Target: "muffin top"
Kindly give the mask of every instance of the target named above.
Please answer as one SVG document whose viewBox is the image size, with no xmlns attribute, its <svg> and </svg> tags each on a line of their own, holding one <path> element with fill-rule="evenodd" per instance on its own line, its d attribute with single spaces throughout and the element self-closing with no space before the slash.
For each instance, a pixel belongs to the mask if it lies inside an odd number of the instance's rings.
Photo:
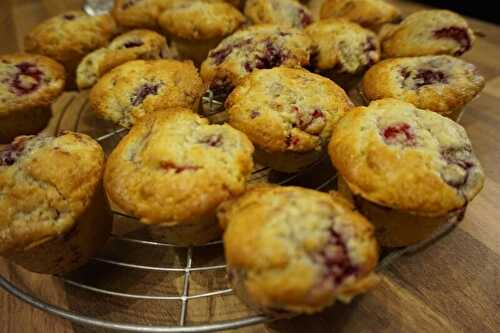
<svg viewBox="0 0 500 333">
<path fill-rule="evenodd" d="M 65 83 L 65 71 L 63 66 L 51 59 L 44 56 L 18 53 L 20 54 L 10 54 L 0 55 L 0 115 L 7 115 L 13 112 L 36 108 L 48 107 L 63 91 Z"/>
<path fill-rule="evenodd" d="M 85 55 L 96 49 L 105 46 L 117 31 L 116 25 L 111 15 L 90 16 L 81 11 L 70 11 L 57 16 L 53 17 L 41 23 L 32 30 L 25 38 L 25 48 L 27 52 L 41 54 L 52 58 L 65 65 L 66 69 L 74 69 Z"/>
<path fill-rule="evenodd" d="M 214 209 L 223 201 L 244 191 L 247 176 L 251 173 L 253 166 L 252 156 L 254 147 L 244 134 L 227 125 L 209 125 L 208 121 L 187 109 L 172 109 L 162 112 L 152 113 L 136 124 L 109 157 L 105 175 L 106 190 L 112 201 L 127 212 L 141 219 L 144 224 L 177 224 L 202 215 Z"/>
<path fill-rule="evenodd" d="M 74 227 L 75 221 L 87 207 L 100 183 L 104 167 L 104 154 L 100 145 L 86 135 L 67 132 L 57 137 L 27 136 L 19 137 L 0 151 L 0 213 L 0 254 L 5 255 L 12 251 L 18 250 L 43 243 L 61 235 Z"/>
<path fill-rule="evenodd" d="M 148 113 L 159 111 L 168 108 L 177 107 L 196 108 L 204 91 L 203 83 L 195 67 L 191 61 L 161 60 L 137 60 L 120 65 L 103 76 L 91 90 L 90 99 L 92 110 L 102 117 L 112 121 L 124 127 L 130 127 L 139 119 L 143 117 Z"/>
<path fill-rule="evenodd" d="M 162 29 L 173 36 L 190 40 L 203 40 L 224 37 L 230 34 L 240 27 L 245 21 L 245 17 L 236 8 L 229 4 L 224 2 L 210 2 L 194 1 L 182 2 L 168 8 L 160 15 L 159 22 Z"/>
<path fill-rule="evenodd" d="M 334 165 L 353 193 L 379 205 L 425 216 L 441 216 L 463 207 L 476 196 L 483 186 L 484 176 L 480 163 L 473 152 L 471 143 L 463 127 L 449 119 L 434 112 L 419 109 L 411 104 L 393 99 L 383 99 L 370 103 L 369 107 L 358 107 L 349 112 L 338 122 L 329 145 L 329 153 Z"/>
<path fill-rule="evenodd" d="M 99 49 L 87 55 L 78 66 L 77 71 L 77 84 L 80 89 L 88 88 L 95 84 L 102 75 L 111 69 L 129 61 L 140 59 L 146 60 L 151 59 L 159 59 L 168 56 L 169 52 L 166 39 L 161 35 L 153 31 L 141 29 L 137 29 L 124 33 L 113 40 L 107 47 Z"/>
<path fill-rule="evenodd" d="M 158 18 L 162 11 L 172 5 L 177 0 L 115 0 L 113 9 L 112 10 L 112 14 L 119 25 L 128 28 L 149 28 L 153 29 L 158 27 Z"/>
<path fill-rule="evenodd" d="M 372 272 L 378 260 L 377 245 L 374 236 L 373 226 L 344 199 L 336 193 L 329 194 L 297 187 L 264 186 L 251 189 L 239 198 L 224 203 L 219 207 L 218 216 L 222 226 L 226 229 L 224 236 L 225 255 L 228 265 L 228 276 L 234 285 L 242 284 L 251 303 L 262 306 L 266 310 L 281 310 L 312 313 L 332 304 L 337 299 L 347 301 L 354 296 L 372 287 L 377 280 Z"/>
<path fill-rule="evenodd" d="M 320 13 L 321 19 L 324 19 L 332 17 L 343 18 L 357 23 L 365 27 L 376 30 L 383 24 L 396 21 L 400 19 L 401 15 L 400 11 L 394 6 L 382 0 L 326 0 L 322 6 Z"/>
<path fill-rule="evenodd" d="M 431 110 L 445 115 L 462 108 L 478 94 L 484 86 L 485 80 L 474 65 L 460 59 L 445 55 L 429 56 L 387 59 L 372 67 L 365 75 L 362 82 L 362 89 L 364 97 L 369 100 L 373 100 L 392 97 L 411 103 L 420 108 Z"/>
<path fill-rule="evenodd" d="M 380 57 L 380 45 L 376 36 L 373 32 L 347 20 L 334 18 L 319 21 L 310 25 L 305 31 L 311 38 L 313 42 L 313 53 L 311 63 L 314 68 L 321 71 L 328 70 L 353 74 L 362 70 L 370 66 L 379 61 Z"/>
<path fill-rule="evenodd" d="M 302 30 L 274 25 L 256 25 L 237 32 L 223 40 L 215 49 L 211 50 L 208 57 L 201 66 L 201 75 L 204 81 L 216 95 L 226 95 L 238 84 L 241 79 L 256 69 L 266 69 L 280 66 L 289 67 L 298 67 L 308 65 L 309 61 L 311 42 L 310 38 Z"/>
<path fill-rule="evenodd" d="M 306 6 L 295 0 L 247 0 L 245 6 L 244 13 L 256 24 L 275 24 L 284 25 L 297 28 L 304 28 L 313 22 L 312 15 Z"/>
<path fill-rule="evenodd" d="M 331 80 L 303 69 L 295 69 L 283 67 L 278 67 L 273 69 L 256 71 L 246 77 L 227 99 L 226 105 L 229 115 L 229 123 L 234 127 L 242 131 L 260 148 L 270 152 L 283 152 L 287 151 L 304 152 L 315 150 L 319 150 L 328 143 L 334 126 L 339 120 L 352 106 L 351 102 L 345 92 Z"/>
<path fill-rule="evenodd" d="M 381 30 L 380 34 L 383 57 L 387 58 L 396 57 L 445 54 L 458 56 L 470 49 L 474 40 L 474 36 L 473 32 L 469 27 L 465 19 L 453 12 L 446 10 L 424 10 L 412 14 L 405 18 L 400 24 L 394 25 L 389 25 Z"/>
</svg>

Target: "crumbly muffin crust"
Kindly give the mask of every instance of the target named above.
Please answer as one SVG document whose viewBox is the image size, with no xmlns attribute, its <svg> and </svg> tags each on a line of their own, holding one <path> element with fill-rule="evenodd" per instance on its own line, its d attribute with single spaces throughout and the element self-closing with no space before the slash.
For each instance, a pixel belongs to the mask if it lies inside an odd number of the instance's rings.
<svg viewBox="0 0 500 333">
<path fill-rule="evenodd" d="M 0 222 L 0 253 L 4 255 L 30 248 L 60 236 L 75 227 L 75 222 L 88 206 L 99 186 L 104 168 L 104 154 L 99 144 L 86 135 L 74 133 L 66 133 L 57 137 L 19 137 L 11 144 L 3 148 L 0 153 Z"/>
<path fill-rule="evenodd" d="M 64 65 L 68 76 L 74 76 L 76 68 L 85 55 L 108 44 L 109 41 L 117 31 L 115 22 L 110 15 L 90 16 L 81 11 L 70 11 L 51 18 L 41 23 L 32 30 L 25 38 L 25 49 L 27 52 L 44 55 L 53 59 Z"/>
<path fill-rule="evenodd" d="M 153 31 L 141 29 L 137 29 L 125 33 L 115 38 L 107 47 L 99 49 L 87 55 L 78 66 L 77 71 L 77 84 L 80 89 L 88 88 L 94 85 L 101 76 L 113 68 L 129 61 L 141 59 L 146 60 L 166 58 L 170 54 L 165 37 Z"/>
<path fill-rule="evenodd" d="M 246 0 L 244 14 L 250 18 L 253 23 L 258 24 L 275 24 L 284 25 L 296 28 L 304 28 L 313 22 L 313 17 L 309 10 L 306 6 L 295 0 Z"/>
<path fill-rule="evenodd" d="M 104 75 L 92 89 L 90 95 L 90 101 L 92 110 L 102 117 L 112 121 L 124 127 L 130 127 L 139 119 L 150 113 L 174 107 L 184 107 L 192 109 L 196 109 L 205 88 L 195 66 L 190 61 L 162 60 L 136 60 L 121 65 Z"/>
<path fill-rule="evenodd" d="M 335 125 L 339 120 L 352 106 L 350 101 L 345 92 L 332 81 L 319 75 L 311 73 L 303 69 L 295 69 L 283 67 L 279 67 L 271 69 L 255 71 L 244 79 L 238 87 L 231 93 L 226 102 L 226 108 L 229 114 L 229 123 L 234 127 L 246 133 L 255 145 L 269 152 L 304 152 L 316 150 L 321 150 L 330 138 Z"/>
<path fill-rule="evenodd" d="M 112 12 L 113 17 L 120 26 L 131 29 L 137 28 L 154 29 L 158 27 L 158 18 L 161 12 L 172 4 L 176 0 L 115 0 Z"/>
<path fill-rule="evenodd" d="M 264 186 L 251 189 L 239 198 L 224 203 L 219 207 L 218 215 L 221 225 L 225 228 L 224 243 L 229 278 L 238 296 L 251 305 L 267 312 L 284 312 L 313 313 L 333 304 L 337 298 L 347 303 L 354 296 L 368 290 L 376 283 L 377 279 L 372 272 L 378 260 L 377 246 L 371 224 L 340 196 L 297 187 Z"/>
<path fill-rule="evenodd" d="M 380 34 L 383 58 L 446 54 L 458 56 L 469 50 L 471 48 L 475 38 L 473 32 L 469 27 L 466 20 L 459 15 L 451 11 L 445 10 L 422 10 L 414 13 L 406 17 L 400 24 L 394 25 L 390 25 L 381 30 Z"/>
<path fill-rule="evenodd" d="M 201 75 L 204 81 L 216 95 L 227 95 L 239 82 L 244 77 L 256 69 L 266 69 L 280 66 L 289 67 L 299 67 L 308 65 L 311 46 L 311 40 L 307 35 L 298 29 L 269 25 L 256 25 L 237 32 L 223 40 L 218 46 L 209 53 L 209 57 L 204 61 L 201 67 Z"/>
<path fill-rule="evenodd" d="M 190 40 L 203 40 L 220 37 L 224 37 L 232 33 L 236 30 L 246 21 L 244 16 L 233 6 L 224 2 L 213 2 L 192 1 L 188 2 L 182 2 L 167 9 L 159 16 L 159 23 L 162 29 L 170 35 Z"/>
<path fill-rule="evenodd" d="M 320 13 L 321 19 L 332 18 L 330 17 L 343 18 L 355 22 L 365 27 L 376 30 L 383 24 L 393 22 L 398 20 L 402 17 L 400 11 L 394 6 L 382 0 L 326 0 L 322 5 Z"/>
<path fill-rule="evenodd" d="M 385 98 L 396 98 L 413 104 L 419 108 L 426 109 L 445 115 L 461 109 L 481 91 L 485 84 L 485 79 L 479 74 L 477 69 L 474 65 L 460 59 L 445 55 L 439 56 L 429 56 L 387 59 L 372 67 L 365 75 L 362 82 L 363 96 L 369 100 L 375 100 Z"/>
<path fill-rule="evenodd" d="M 227 125 L 210 125 L 207 120 L 186 109 L 173 109 L 162 112 L 152 113 L 134 126 L 109 157 L 104 180 L 106 190 L 112 201 L 125 211 L 137 217 L 145 224 L 181 224 L 200 216 L 210 215 L 221 202 L 244 191 L 246 180 L 253 167 L 252 154 L 254 148 L 245 135 Z"/>
<path fill-rule="evenodd" d="M 380 57 L 380 45 L 376 35 L 371 31 L 362 27 L 355 23 L 342 19 L 337 19 L 333 18 L 319 21 L 307 27 L 305 31 L 311 38 L 313 42 L 313 53 L 311 61 L 312 67 L 321 71 L 333 70 L 336 72 L 353 74 L 361 71 L 379 61 Z"/>
<path fill-rule="evenodd" d="M 349 112 L 338 122 L 329 145 L 329 153 L 333 163 L 353 193 L 375 204 L 424 216 L 443 216 L 452 211 L 462 208 L 478 194 L 484 184 L 484 176 L 480 163 L 474 154 L 466 132 L 460 125 L 434 112 L 419 109 L 411 104 L 393 99 L 383 99 L 370 103 L 369 107 L 358 107 Z"/>
</svg>

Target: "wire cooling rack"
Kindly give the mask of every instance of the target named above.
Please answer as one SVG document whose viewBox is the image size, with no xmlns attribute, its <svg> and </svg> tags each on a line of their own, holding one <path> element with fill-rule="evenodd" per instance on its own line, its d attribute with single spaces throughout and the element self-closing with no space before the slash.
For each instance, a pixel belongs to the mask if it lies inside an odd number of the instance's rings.
<svg viewBox="0 0 500 333">
<path fill-rule="evenodd" d="M 143 238 L 114 233 L 111 238 L 112 241 L 130 244 L 141 247 L 149 246 L 162 250 L 175 249 L 179 258 L 183 258 L 183 265 L 177 266 L 150 265 L 130 263 L 125 255 L 115 259 L 99 255 L 91 260 L 91 262 L 123 269 L 161 273 L 177 273 L 182 275 L 182 286 L 180 294 L 165 294 L 155 295 L 118 291 L 93 285 L 91 282 L 74 279 L 71 275 L 55 277 L 60 281 L 83 292 L 89 293 L 106 297 L 159 302 L 180 302 L 180 310 L 175 324 L 165 325 L 149 325 L 105 320 L 73 310 L 66 309 L 34 295 L 29 291 L 0 276 L 0 287 L 32 306 L 75 323 L 92 327 L 131 332 L 214 332 L 270 322 L 274 319 L 260 314 L 236 317 L 222 321 L 206 322 L 193 324 L 187 323 L 188 305 L 191 300 L 224 297 L 232 294 L 232 289 L 228 287 L 195 294 L 190 288 L 192 274 L 197 273 L 207 274 L 211 272 L 225 270 L 226 264 L 193 266 L 194 253 L 197 248 L 207 249 L 211 247 L 222 247 L 222 241 L 216 241 L 197 247 L 184 247 Z M 326 157 L 306 170 L 293 174 L 284 175 L 272 172 L 269 168 L 256 166 L 249 182 L 267 181 L 283 185 L 297 184 L 325 191 L 334 188 L 336 181 L 336 175 L 332 168 L 326 172 L 326 177 L 310 183 L 310 176 L 325 172 L 325 166 L 331 168 Z M 396 259 L 404 255 L 415 253 L 425 248 L 446 235 L 455 228 L 456 223 L 449 223 L 438 229 L 430 239 L 416 245 L 383 253 L 382 258 L 376 269 L 380 273 Z M 215 123 L 223 113 L 222 104 L 213 99 L 213 95 L 209 94 L 204 97 L 203 113 Z M 109 152 L 126 132 L 124 128 L 116 128 L 95 137 L 103 146 Z M 77 109 L 76 124 L 72 130 L 79 131 L 82 120 L 92 116 L 88 109 L 88 103 L 84 102 Z M 69 109 L 74 109 L 76 97 L 72 96 L 62 109 L 62 118 Z M 114 210 L 115 217 L 132 220 L 135 218 Z M 114 140 L 110 147 L 107 143 Z M 58 131 L 61 120 L 59 120 Z"/>
</svg>

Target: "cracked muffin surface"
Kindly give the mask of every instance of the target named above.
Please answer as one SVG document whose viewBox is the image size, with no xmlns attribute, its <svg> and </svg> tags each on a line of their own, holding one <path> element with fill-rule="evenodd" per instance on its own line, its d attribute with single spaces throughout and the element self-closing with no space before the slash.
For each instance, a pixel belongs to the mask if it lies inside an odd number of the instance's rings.
<svg viewBox="0 0 500 333">
<path fill-rule="evenodd" d="M 239 31 L 224 39 L 215 49 L 211 50 L 208 57 L 201 66 L 201 75 L 203 80 L 216 95 L 228 95 L 240 80 L 256 69 L 267 69 L 281 66 L 288 67 L 299 67 L 308 65 L 310 56 L 311 40 L 305 33 L 298 29 L 283 27 L 275 25 L 257 25 Z"/>
<path fill-rule="evenodd" d="M 459 15 L 449 10 L 422 10 L 414 13 L 408 16 L 398 24 L 384 26 L 380 33 L 382 52 L 384 58 L 402 57 L 445 54 L 460 56 L 471 48 L 475 39 L 473 31 L 469 27 L 467 21 Z"/>
<path fill-rule="evenodd" d="M 110 120 L 124 127 L 130 127 L 146 114 L 174 107 L 185 107 L 195 110 L 204 91 L 203 83 L 196 68 L 191 61 L 161 60 L 137 60 L 120 65 L 104 75 L 92 89 L 90 95 L 90 101 L 92 110 L 105 119 Z"/>
<path fill-rule="evenodd" d="M 236 128 L 247 134 L 252 141 L 260 148 L 269 152 L 305 152 L 319 150 L 329 141 L 334 126 L 339 120 L 352 106 L 351 102 L 345 92 L 332 81 L 319 75 L 311 73 L 303 69 L 295 69 L 282 67 L 272 69 L 255 71 L 243 80 L 227 99 L 226 105 L 229 115 L 229 123 Z"/>
<path fill-rule="evenodd" d="M 338 123 L 330 142 L 329 153 L 334 165 L 353 193 L 375 204 L 423 216 L 443 216 L 450 212 L 464 208 L 482 189 L 484 181 L 484 174 L 479 161 L 473 151 L 471 143 L 464 128 L 451 120 L 436 113 L 416 108 L 411 104 L 393 99 L 383 99 L 369 103 L 369 107 L 358 107 L 349 112 Z"/>
<path fill-rule="evenodd" d="M 266 312 L 275 313 L 291 312 L 300 313 L 313 313 L 333 304 L 337 299 L 347 303 L 356 295 L 368 290 L 376 284 L 377 278 L 373 272 L 378 259 L 378 252 L 372 225 L 344 199 L 336 193 L 329 194 L 297 187 L 260 186 L 250 190 L 240 197 L 223 203 L 218 210 L 219 221 L 224 229 L 224 244 L 230 282 L 239 297 L 250 305 Z"/>
<path fill-rule="evenodd" d="M 249 0 L 246 1 L 244 13 L 256 24 L 275 24 L 284 25 L 296 28 L 304 28 L 313 22 L 312 14 L 306 6 L 295 0 Z"/>
<path fill-rule="evenodd" d="M 305 31 L 311 38 L 313 42 L 313 53 L 311 57 L 311 65 L 314 69 L 322 71 L 333 70 L 336 72 L 353 74 L 361 71 L 379 61 L 380 57 L 380 45 L 375 33 L 356 24 L 343 19 L 339 19 L 333 18 L 319 21 L 307 27 Z"/>
<path fill-rule="evenodd" d="M 136 124 L 109 157 L 105 177 L 105 186 L 109 196 L 118 206 L 147 224 L 169 224 L 173 225 L 187 223 L 197 217 L 214 214 L 216 206 L 225 200 L 244 191 L 247 177 L 251 173 L 253 166 L 252 156 L 253 146 L 246 136 L 228 125 L 210 125 L 207 120 L 188 110 L 178 108 L 151 114 Z"/>
<path fill-rule="evenodd" d="M 375 100 L 385 98 L 396 98 L 411 103 L 420 108 L 437 112 L 443 115 L 448 115 L 457 110 L 461 109 L 481 92 L 485 84 L 485 78 L 480 75 L 476 66 L 460 59 L 449 56 L 429 56 L 387 59 L 377 64 L 368 70 L 362 81 L 362 89 L 364 97 L 369 100 Z"/>
</svg>

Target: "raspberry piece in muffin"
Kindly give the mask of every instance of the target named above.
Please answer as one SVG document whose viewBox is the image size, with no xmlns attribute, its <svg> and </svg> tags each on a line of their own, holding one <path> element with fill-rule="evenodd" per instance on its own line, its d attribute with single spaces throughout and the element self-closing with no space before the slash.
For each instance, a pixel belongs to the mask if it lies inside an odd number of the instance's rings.
<svg viewBox="0 0 500 333">
<path fill-rule="evenodd" d="M 147 30 L 134 30 L 123 34 L 114 39 L 107 47 L 99 49 L 87 55 L 78 66 L 77 71 L 77 84 L 79 89 L 84 89 L 92 87 L 98 80 L 103 75 L 110 70 L 129 61 L 141 59 L 148 60 L 160 59 L 169 57 L 171 53 L 168 48 L 166 39 L 161 35 L 155 32 Z"/>
<path fill-rule="evenodd" d="M 256 69 L 267 69 L 280 66 L 289 67 L 301 67 L 309 64 L 311 41 L 307 35 L 298 29 L 282 27 L 274 25 L 257 25 L 237 32 L 223 40 L 216 48 L 209 52 L 209 56 L 203 63 L 201 69 L 201 76 L 210 89 L 216 92 L 230 92 L 243 78 Z"/>
<path fill-rule="evenodd" d="M 68 132 L 56 137 L 28 136 L 19 137 L 0 151 L 0 190 L 2 194 L 0 198 L 0 255 L 31 271 L 48 274 L 64 273 L 75 269 L 86 263 L 105 243 L 110 233 L 113 218 L 102 187 L 102 176 L 104 169 L 104 153 L 99 144 L 86 135 Z"/>
<path fill-rule="evenodd" d="M 180 244 L 203 244 L 221 235 L 215 219 L 215 209 L 222 201 L 244 192 L 246 180 L 253 167 L 252 155 L 253 146 L 246 136 L 228 125 L 209 125 L 208 121 L 187 109 L 171 109 L 165 111 L 152 113 L 136 124 L 113 152 L 108 161 L 105 178 L 106 189 L 112 201 L 128 213 L 140 219 L 143 223 L 154 226 L 150 229 L 156 238 Z"/>
<path fill-rule="evenodd" d="M 16 136 L 26 134 L 36 134 L 46 126 L 51 116 L 51 104 L 62 94 L 65 83 L 65 71 L 63 66 L 51 59 L 43 56 L 24 54 L 8 54 L 0 56 L 0 144 L 12 141 Z"/>
<path fill-rule="evenodd" d="M 257 147 L 256 158 L 262 163 L 282 172 L 294 172 L 316 161 L 321 156 L 324 146 L 328 143 L 334 127 L 338 120 L 351 108 L 352 104 L 343 90 L 330 80 L 302 69 L 294 69 L 283 67 L 278 67 L 268 70 L 256 71 L 243 80 L 239 86 L 234 90 L 226 101 L 226 105 L 229 115 L 229 123 L 234 127 L 244 132 Z"/>
<path fill-rule="evenodd" d="M 474 41 L 474 36 L 473 32 L 469 27 L 466 20 L 456 13 L 446 10 L 424 10 L 412 14 L 405 18 L 401 23 L 385 27 L 380 33 L 381 37 L 382 54 L 384 58 L 416 56 L 445 54 L 459 56 L 470 49 Z"/>
<path fill-rule="evenodd" d="M 92 110 L 102 117 L 120 125 L 129 128 L 139 119 L 150 113 L 173 107 L 184 107 L 196 110 L 204 90 L 202 81 L 195 67 L 190 61 L 184 62 L 172 60 L 136 60 L 121 65 L 104 75 L 92 89 L 90 95 L 90 99 Z"/>
<path fill-rule="evenodd" d="M 71 11 L 49 19 L 41 23 L 32 30 L 25 38 L 25 48 L 27 52 L 44 55 L 51 58 L 64 65 L 66 71 L 68 87 L 72 88 L 75 83 L 75 77 L 76 69 L 81 60 L 89 53 L 97 49 L 105 46 L 117 31 L 116 25 L 111 15 L 90 16 L 80 11 Z"/>
<path fill-rule="evenodd" d="M 411 104 L 394 99 L 383 99 L 372 102 L 368 107 L 358 107 L 347 113 L 337 124 L 330 143 L 329 152 L 333 163 L 341 176 L 339 187 L 343 193 L 352 198 L 358 208 L 376 227 L 377 237 L 383 246 L 395 247 L 413 244 L 423 240 L 430 236 L 438 227 L 447 222 L 458 222 L 468 204 L 480 191 L 484 182 L 484 176 L 480 163 L 473 153 L 470 141 L 464 129 L 458 124 L 434 112 L 419 109 Z"/>
<path fill-rule="evenodd" d="M 394 98 L 409 102 L 420 108 L 426 109 L 437 112 L 454 120 L 458 119 L 465 105 L 471 101 L 484 88 L 485 80 L 478 72 L 475 66 L 465 61 L 449 56 L 441 55 L 390 59 L 382 61 L 371 68 L 364 76 L 361 87 L 364 97 L 368 100 L 375 100 L 385 98 Z"/>
<path fill-rule="evenodd" d="M 363 28 L 355 23 L 340 19 L 327 19 L 315 23 L 309 26 L 305 31 L 311 38 L 313 42 L 313 48 L 315 51 L 311 61 L 311 67 L 318 71 L 331 71 L 335 73 L 341 73 L 354 74 L 359 72 L 379 61 L 380 57 L 380 48 L 378 40 L 375 34 L 371 31 Z"/>
<path fill-rule="evenodd" d="M 320 311 L 338 300 L 348 302 L 356 295 L 365 292 L 374 286 L 378 280 L 373 272 L 378 259 L 377 246 L 371 224 L 362 216 L 344 199 L 336 193 L 329 194 L 297 187 L 262 186 L 251 189 L 239 198 L 225 202 L 218 208 L 218 217 L 221 225 L 225 228 L 224 239 L 225 254 L 228 266 L 228 277 L 237 295 L 249 305 L 267 313 L 312 313 Z"/>
<path fill-rule="evenodd" d="M 304 28 L 313 22 L 312 14 L 309 11 L 306 6 L 295 0 L 247 0 L 245 6 L 245 15 L 249 17 L 254 24 L 273 24 L 284 25 L 296 28 Z"/>
<path fill-rule="evenodd" d="M 321 19 L 332 18 L 342 18 L 359 24 L 364 27 L 377 31 L 383 24 L 394 22 L 400 20 L 401 14 L 399 10 L 394 6 L 382 0 L 326 0 L 321 7 L 320 13 Z"/>
</svg>

